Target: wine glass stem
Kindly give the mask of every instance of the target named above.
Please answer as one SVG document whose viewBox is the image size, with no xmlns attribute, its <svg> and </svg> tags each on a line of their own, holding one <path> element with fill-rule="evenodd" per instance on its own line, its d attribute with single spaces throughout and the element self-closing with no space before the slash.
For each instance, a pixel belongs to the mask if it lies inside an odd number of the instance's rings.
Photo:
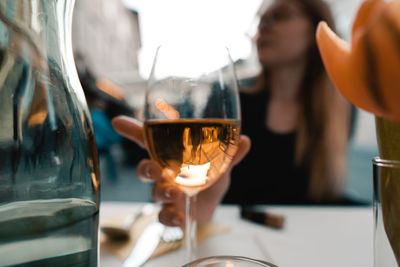
<svg viewBox="0 0 400 267">
<path fill-rule="evenodd" d="M 192 215 L 192 207 L 197 197 L 193 196 L 186 195 L 185 210 L 185 240 L 186 246 L 187 260 L 188 262 L 193 260 L 194 259 L 194 255 L 193 250 L 195 249 L 196 243 L 196 230 L 197 225 L 195 220 L 193 220 Z"/>
</svg>

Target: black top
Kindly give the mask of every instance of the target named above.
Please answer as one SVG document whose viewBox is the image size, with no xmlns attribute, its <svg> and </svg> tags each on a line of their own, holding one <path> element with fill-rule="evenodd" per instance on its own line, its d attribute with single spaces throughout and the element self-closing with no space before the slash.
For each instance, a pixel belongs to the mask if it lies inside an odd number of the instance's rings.
<svg viewBox="0 0 400 267">
<path fill-rule="evenodd" d="M 271 130 L 266 127 L 266 117 L 268 94 L 266 90 L 253 94 L 248 94 L 242 93 L 240 96 L 242 111 L 242 133 L 249 136 L 252 142 L 251 150 L 244 160 L 235 167 L 232 172 L 231 186 L 223 201 L 225 203 L 230 203 L 246 205 L 257 204 L 299 204 L 309 202 L 307 196 L 310 173 L 310 168 L 305 164 L 296 164 L 295 159 L 295 154 L 296 132 L 284 133 L 277 133 Z"/>
</svg>

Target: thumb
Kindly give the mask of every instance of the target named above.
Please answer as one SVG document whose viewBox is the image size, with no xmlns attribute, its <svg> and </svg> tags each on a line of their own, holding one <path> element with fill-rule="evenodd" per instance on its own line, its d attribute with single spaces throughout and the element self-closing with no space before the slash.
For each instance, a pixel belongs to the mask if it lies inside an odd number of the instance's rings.
<svg viewBox="0 0 400 267">
<path fill-rule="evenodd" d="M 143 133 L 143 123 L 133 118 L 126 116 L 117 116 L 112 120 L 112 124 L 114 128 L 118 133 L 127 138 L 133 141 L 143 148 L 146 148 Z"/>
</svg>

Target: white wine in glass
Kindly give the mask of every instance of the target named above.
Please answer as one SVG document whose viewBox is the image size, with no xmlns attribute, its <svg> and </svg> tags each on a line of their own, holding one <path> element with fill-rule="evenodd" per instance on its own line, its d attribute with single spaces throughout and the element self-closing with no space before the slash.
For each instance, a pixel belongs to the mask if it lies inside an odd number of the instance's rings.
<svg viewBox="0 0 400 267">
<path fill-rule="evenodd" d="M 192 196 L 211 185 L 219 177 L 222 172 L 226 171 L 231 161 L 237 150 L 240 132 L 240 123 L 238 120 L 220 119 L 181 119 L 180 120 L 160 121 L 156 120 L 145 123 L 146 140 L 148 140 L 148 147 L 153 158 L 165 169 L 171 174 L 166 176 L 177 184 L 180 189 L 190 196 Z"/>
<path fill-rule="evenodd" d="M 145 118 L 144 127 L 146 141 L 149 153 L 152 159 L 158 162 L 163 169 L 163 177 L 176 185 L 186 194 L 185 225 L 186 245 L 189 261 L 192 257 L 192 250 L 195 243 L 195 223 L 191 220 L 190 201 L 199 192 L 210 186 L 226 171 L 238 149 L 240 134 L 240 108 L 237 82 L 232 61 L 227 48 L 223 47 L 219 49 L 207 46 L 179 45 L 181 46 L 162 46 L 158 48 L 154 61 L 146 92 L 144 114 Z"/>
</svg>

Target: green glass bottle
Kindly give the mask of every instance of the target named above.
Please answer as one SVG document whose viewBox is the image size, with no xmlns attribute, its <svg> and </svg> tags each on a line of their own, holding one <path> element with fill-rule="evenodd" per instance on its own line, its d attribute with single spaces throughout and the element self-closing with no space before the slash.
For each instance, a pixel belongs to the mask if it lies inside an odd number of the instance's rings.
<svg viewBox="0 0 400 267">
<path fill-rule="evenodd" d="M 74 0 L 0 0 L 0 266 L 98 266 L 98 221 L 100 184 L 97 152 L 89 113 L 73 60 L 71 38 L 71 23 Z"/>
</svg>

